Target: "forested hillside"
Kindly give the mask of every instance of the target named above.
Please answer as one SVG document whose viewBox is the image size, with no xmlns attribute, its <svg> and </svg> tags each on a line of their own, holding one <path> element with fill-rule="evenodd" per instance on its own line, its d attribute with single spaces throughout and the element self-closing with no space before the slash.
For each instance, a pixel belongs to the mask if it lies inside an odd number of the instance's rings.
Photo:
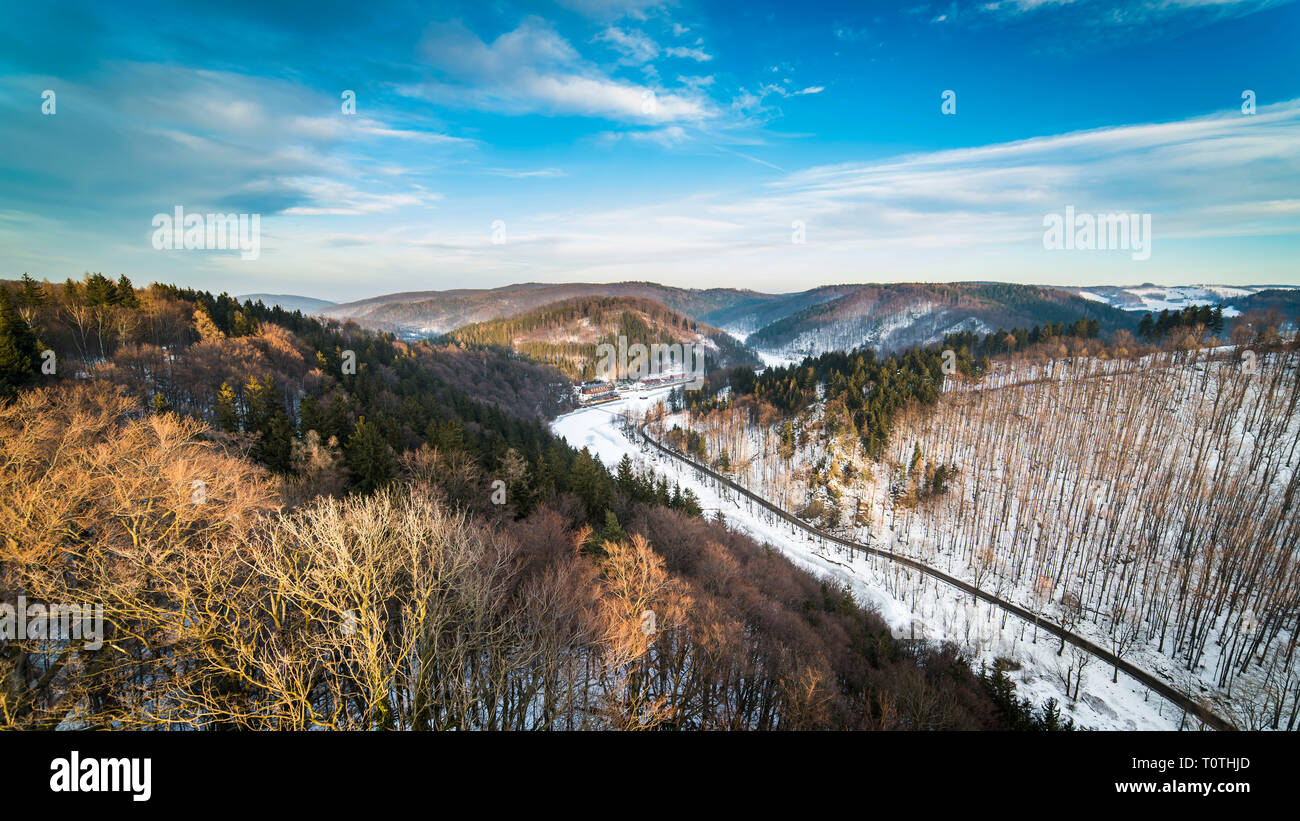
<svg viewBox="0 0 1300 821">
<path fill-rule="evenodd" d="M 466 326 L 448 334 L 449 338 L 464 345 L 497 347 L 517 351 L 532 360 L 553 365 L 575 379 L 589 380 L 596 376 L 599 345 L 606 344 L 619 349 L 620 338 L 625 345 L 690 345 L 703 355 L 702 365 L 707 369 L 738 365 L 756 366 L 759 360 L 752 352 L 726 334 L 647 299 L 603 297 L 586 297 L 550 304 L 506 318 Z"/>
<path fill-rule="evenodd" d="M 1058 289 L 1002 283 L 967 283 L 929 284 L 906 283 L 862 286 L 839 298 L 810 307 L 761 328 L 746 341 L 754 347 L 793 358 L 867 346 L 886 353 L 937 342 L 947 334 L 965 331 L 986 334 L 999 327 L 1028 326 L 1038 323 L 1072 322 L 1082 317 L 1096 321 L 1103 335 L 1122 329 L 1133 330 L 1138 319 L 1123 311 Z"/>
<path fill-rule="evenodd" d="M 100 650 L 50 638 L 15 639 L 0 645 L 0 715 L 5 726 L 22 728 L 545 729 L 999 728 L 1041 726 L 1036 709 L 1009 699 L 1003 682 L 975 674 L 953 649 L 895 639 L 875 614 L 719 522 L 703 520 L 691 494 L 625 465 L 612 476 L 596 459 L 553 438 L 538 420 L 554 410 L 551 370 L 487 351 L 400 342 L 386 336 L 207 293 L 90 275 L 80 281 L 0 283 L 0 377 L 0 597 L 103 605 L 106 631 Z"/>
<path fill-rule="evenodd" d="M 418 329 L 428 333 L 445 333 L 467 325 L 494 320 L 530 311 L 538 306 L 563 301 L 596 297 L 646 299 L 656 302 L 672 311 L 699 320 L 715 312 L 783 300 L 782 296 L 727 288 L 701 289 L 683 289 L 647 282 L 620 282 L 616 283 L 522 283 L 491 289 L 465 289 L 389 294 L 331 307 L 322 312 L 331 317 L 354 320 L 370 327 Z"/>
</svg>

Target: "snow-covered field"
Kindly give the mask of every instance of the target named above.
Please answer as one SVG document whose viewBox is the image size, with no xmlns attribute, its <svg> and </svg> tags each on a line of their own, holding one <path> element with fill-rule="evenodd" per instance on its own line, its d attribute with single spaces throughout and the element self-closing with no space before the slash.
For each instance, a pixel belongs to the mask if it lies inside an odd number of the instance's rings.
<svg viewBox="0 0 1300 821">
<path fill-rule="evenodd" d="M 577 448 L 586 448 L 611 469 L 626 453 L 638 466 L 646 465 L 669 480 L 693 489 L 708 512 L 721 511 L 730 526 L 776 548 L 796 564 L 814 574 L 846 584 L 860 602 L 877 609 L 896 635 L 957 642 L 973 658 L 976 669 L 998 657 L 1011 658 L 1022 667 L 1011 675 L 1021 695 L 1039 705 L 1050 696 L 1060 702 L 1063 712 L 1082 726 L 1098 729 L 1177 729 L 1184 718 L 1181 710 L 1122 674 L 1117 685 L 1111 682 L 1112 670 L 1098 659 L 1087 666 L 1079 700 L 1072 704 L 1055 672 L 1070 660 L 1070 646 L 1058 657 L 1059 641 L 1044 632 L 1035 639 L 1035 627 L 988 604 L 970 601 L 956 590 L 929 577 L 920 581 L 917 573 L 884 559 L 852 556 L 837 552 L 746 502 L 679 461 L 650 451 L 621 432 L 624 414 L 638 415 L 667 397 L 668 390 L 660 390 L 643 400 L 631 398 L 604 406 L 582 409 L 556 418 L 551 430 Z M 1187 727 L 1196 726 L 1195 718 L 1187 718 Z"/>
<path fill-rule="evenodd" d="M 1133 287 L 1102 286 L 1088 289 L 1069 289 L 1086 299 L 1111 305 L 1122 310 L 1158 313 L 1163 310 L 1177 311 L 1190 306 L 1214 305 L 1248 296 L 1266 289 L 1288 289 L 1295 286 L 1240 286 L 1218 285 L 1161 286 L 1147 284 Z M 1241 311 L 1228 305 L 1224 310 L 1224 315 L 1228 317 L 1240 316 Z"/>
</svg>

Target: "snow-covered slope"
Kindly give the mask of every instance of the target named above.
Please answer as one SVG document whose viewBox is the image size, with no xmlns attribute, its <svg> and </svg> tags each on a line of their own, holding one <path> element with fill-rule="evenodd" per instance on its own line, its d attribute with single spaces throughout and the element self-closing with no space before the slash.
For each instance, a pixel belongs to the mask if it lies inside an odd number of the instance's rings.
<svg viewBox="0 0 1300 821">
<path fill-rule="evenodd" d="M 1182 712 L 1123 675 L 1115 685 L 1106 674 L 1091 675 L 1078 702 L 1070 703 L 1055 672 L 1060 663 L 1055 640 L 1044 634 L 1034 637 L 1034 628 L 984 603 L 974 604 L 932 578 L 923 579 L 891 562 L 840 555 L 765 515 L 761 509 L 753 510 L 676 460 L 650 452 L 621 432 L 621 420 L 626 412 L 638 414 L 665 398 L 668 391 L 660 391 L 643 400 L 634 398 L 604 406 L 587 408 L 556 418 L 551 429 L 575 448 L 586 448 L 612 469 L 626 453 L 638 466 L 647 465 L 670 481 L 692 489 L 708 513 L 721 512 L 731 527 L 777 549 L 797 565 L 815 575 L 846 584 L 859 602 L 876 608 L 897 636 L 958 643 L 974 660 L 976 668 L 999 657 L 1013 660 L 1021 668 L 1011 673 L 1021 695 L 1040 705 L 1047 697 L 1055 698 L 1069 717 L 1087 728 L 1121 730 L 1177 730 Z"/>
<path fill-rule="evenodd" d="M 1241 309 L 1233 304 L 1266 290 L 1300 290 L 1300 286 L 1280 285 L 1240 286 L 1216 285 L 1162 286 L 1149 283 L 1133 287 L 1100 286 L 1088 287 L 1072 287 L 1067 289 L 1086 299 L 1110 305 L 1121 310 L 1158 313 L 1162 310 L 1177 310 L 1192 306 L 1225 304 L 1224 315 L 1230 317 L 1240 315 Z"/>
<path fill-rule="evenodd" d="M 900 312 L 874 317 L 863 317 L 856 321 L 831 324 L 825 327 L 805 330 L 789 341 L 776 347 L 760 351 L 760 357 L 798 361 L 807 356 L 816 356 L 827 351 L 867 347 L 886 352 L 937 343 L 948 334 L 967 331 L 983 334 L 992 333 L 995 329 L 979 318 L 959 311 L 929 303 L 919 303 Z"/>
<path fill-rule="evenodd" d="M 810 306 L 767 325 L 747 337 L 747 344 L 763 352 L 793 360 L 830 351 L 869 347 L 885 354 L 940 341 L 946 334 L 962 331 L 989 333 L 1001 328 L 1027 327 L 1048 322 L 1070 323 L 1082 318 L 1096 319 L 1102 332 L 1137 328 L 1134 317 L 1096 298 L 1086 298 L 1067 290 L 1036 286 L 990 282 L 955 283 L 896 283 L 856 286 L 842 296 Z"/>
</svg>

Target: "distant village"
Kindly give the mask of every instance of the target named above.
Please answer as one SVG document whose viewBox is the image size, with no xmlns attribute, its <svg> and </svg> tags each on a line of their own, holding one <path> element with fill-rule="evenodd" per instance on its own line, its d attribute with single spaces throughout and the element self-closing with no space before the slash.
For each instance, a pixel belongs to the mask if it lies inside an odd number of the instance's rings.
<svg viewBox="0 0 1300 821">
<path fill-rule="evenodd" d="M 639 380 L 620 380 L 616 381 L 598 380 L 582 382 L 574 386 L 575 395 L 580 404 L 589 406 L 614 402 L 634 395 L 643 399 L 648 398 L 650 391 L 689 383 L 697 377 L 693 374 L 679 372 L 658 374 Z"/>
</svg>

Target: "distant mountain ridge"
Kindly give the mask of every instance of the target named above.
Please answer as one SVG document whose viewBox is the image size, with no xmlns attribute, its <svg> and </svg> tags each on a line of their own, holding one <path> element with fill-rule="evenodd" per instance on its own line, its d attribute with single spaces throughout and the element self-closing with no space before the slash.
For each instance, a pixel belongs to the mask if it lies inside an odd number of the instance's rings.
<svg viewBox="0 0 1300 821">
<path fill-rule="evenodd" d="M 884 353 L 937 342 L 947 334 L 962 331 L 989 333 L 1001 328 L 1030 327 L 1048 322 L 1071 322 L 1083 317 L 1098 320 L 1103 333 L 1135 328 L 1138 318 L 1104 303 L 1089 300 L 1061 289 L 1005 283 L 964 282 L 960 283 L 908 283 L 863 285 L 842 296 L 803 309 L 765 326 L 746 340 L 755 349 L 792 360 L 825 352 L 868 346 Z"/>
<path fill-rule="evenodd" d="M 618 283 L 525 283 L 490 289 L 466 289 L 414 292 L 386 295 L 334 306 L 322 312 L 325 316 L 353 320 L 363 325 L 433 334 L 442 334 L 470 324 L 511 316 L 547 304 L 580 297 L 629 297 L 650 299 L 674 311 L 696 319 L 703 319 L 715 311 L 749 304 L 758 305 L 784 296 L 727 288 L 703 289 L 683 289 L 646 282 L 622 282 Z"/>
<path fill-rule="evenodd" d="M 703 318 L 741 338 L 745 338 L 765 327 L 807 308 L 834 300 L 853 292 L 862 286 L 852 285 L 830 285 L 759 301 L 748 301 L 710 312 Z"/>
<path fill-rule="evenodd" d="M 1300 309 L 1300 286 L 1187 286 L 1046 286 L 991 282 L 909 283 L 826 285 L 794 293 L 776 294 L 733 288 L 686 289 L 649 282 L 610 283 L 524 283 L 489 289 L 460 289 L 389 294 L 319 309 L 322 315 L 413 336 L 445 334 L 470 325 L 521 315 L 564 300 L 600 297 L 650 300 L 689 318 L 723 330 L 772 360 L 797 359 L 831 350 L 870 346 L 884 353 L 936 341 L 953 331 L 991 332 L 999 328 L 1071 321 L 1084 317 L 1098 320 L 1104 334 L 1123 328 L 1134 331 L 1143 312 L 1222 302 L 1229 318 L 1250 310 L 1278 310 L 1293 317 Z"/>
<path fill-rule="evenodd" d="M 287 311 L 300 311 L 305 314 L 317 313 L 338 304 L 330 301 L 298 295 L 257 293 L 242 295 L 235 297 L 241 301 L 261 302 L 269 307 L 278 306 Z"/>
</svg>

